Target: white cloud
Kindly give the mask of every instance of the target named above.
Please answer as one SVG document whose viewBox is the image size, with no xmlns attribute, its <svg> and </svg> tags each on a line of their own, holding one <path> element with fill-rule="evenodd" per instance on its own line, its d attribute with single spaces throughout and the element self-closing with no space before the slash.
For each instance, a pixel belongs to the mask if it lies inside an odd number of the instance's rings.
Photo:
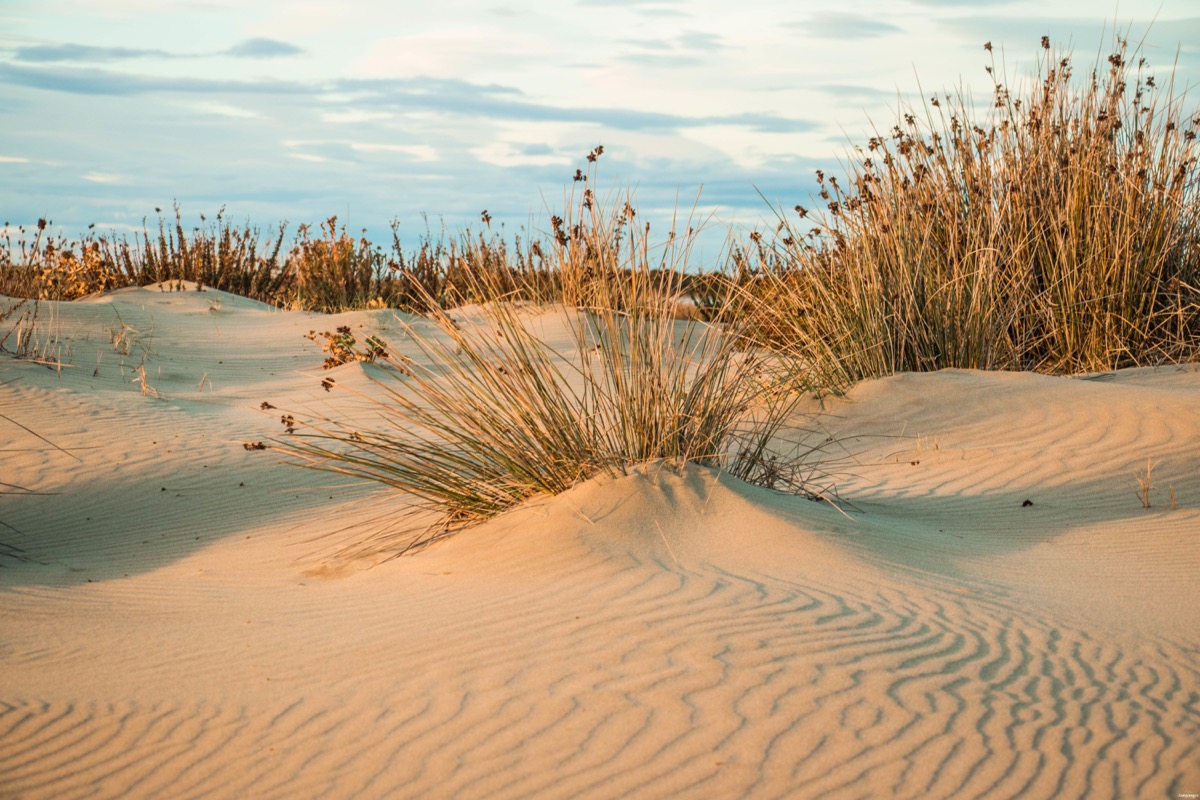
<svg viewBox="0 0 1200 800">
<path fill-rule="evenodd" d="M 362 152 L 392 152 L 407 155 L 419 162 L 430 162 L 439 160 L 437 150 L 430 145 L 403 145 L 357 142 L 349 142 L 349 146 L 354 150 Z"/>
<path fill-rule="evenodd" d="M 187 106 L 201 113 L 217 116 L 239 119 L 263 119 L 263 114 L 257 111 L 240 106 L 216 101 L 199 101 L 186 104 Z"/>
<path fill-rule="evenodd" d="M 771 161 L 796 152 L 800 134 L 778 134 L 755 132 L 741 126 L 719 125 L 686 128 L 684 135 L 723 154 L 734 163 L 750 172 Z"/>
<path fill-rule="evenodd" d="M 129 224 L 121 222 L 111 221 L 97 221 L 94 223 L 96 232 L 106 232 L 113 231 L 127 233 L 138 233 L 144 230 L 143 226 L 139 224 Z"/>
<path fill-rule="evenodd" d="M 571 156 L 556 152 L 524 152 L 512 143 L 502 142 L 494 142 L 478 147 L 470 148 L 469 152 L 483 163 L 506 168 L 526 166 L 548 166 L 555 165 L 565 167 L 573 161 Z"/>
<path fill-rule="evenodd" d="M 319 116 L 321 120 L 332 123 L 349 124 L 389 119 L 394 118 L 394 114 L 387 112 L 372 111 L 361 109 L 351 109 L 342 111 L 323 111 Z"/>
<path fill-rule="evenodd" d="M 356 66 L 366 75 L 384 77 L 406 77 L 426 75 L 443 77 L 485 73 L 511 72 L 515 66 L 537 59 L 545 50 L 545 42 L 514 31 L 456 25 L 443 28 L 424 30 L 419 33 L 376 40 L 370 44 L 365 55 L 358 60 Z"/>
<path fill-rule="evenodd" d="M 119 184 L 126 183 L 127 179 L 122 176 L 110 173 L 94 172 L 89 172 L 81 176 L 85 180 L 93 183 L 102 184 Z"/>
</svg>

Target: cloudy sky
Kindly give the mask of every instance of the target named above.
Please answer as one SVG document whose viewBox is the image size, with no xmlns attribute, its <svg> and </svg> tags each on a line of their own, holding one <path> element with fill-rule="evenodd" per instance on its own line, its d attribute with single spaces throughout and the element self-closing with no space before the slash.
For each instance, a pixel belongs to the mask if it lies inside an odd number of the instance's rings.
<svg viewBox="0 0 1200 800">
<path fill-rule="evenodd" d="M 316 223 L 333 214 L 384 242 L 393 217 L 412 241 L 425 225 L 477 225 L 483 208 L 508 230 L 544 226 L 588 150 L 602 143 L 601 186 L 635 187 L 640 210 L 661 220 L 674 208 L 690 209 L 701 186 L 700 207 L 718 225 L 751 225 L 771 215 L 762 195 L 789 207 L 811 195 L 814 167 L 833 167 L 850 142 L 863 142 L 869 119 L 890 128 L 898 99 L 966 85 L 987 99 L 984 41 L 992 41 L 1012 77 L 1030 72 L 1043 34 L 1074 51 L 1078 68 L 1108 49 L 1114 24 L 1139 41 L 1161 84 L 1178 56 L 1177 85 L 1200 82 L 1200 16 L 1193 0 L 1128 0 L 1104 9 L 1093 0 L 738 0 L 372 1 L 360 0 L 0 0 L 0 221 L 28 224 L 47 216 L 68 236 L 87 228 L 130 230 L 177 200 L 190 220 L 226 205 L 228 218 L 268 228 L 281 221 Z"/>
</svg>

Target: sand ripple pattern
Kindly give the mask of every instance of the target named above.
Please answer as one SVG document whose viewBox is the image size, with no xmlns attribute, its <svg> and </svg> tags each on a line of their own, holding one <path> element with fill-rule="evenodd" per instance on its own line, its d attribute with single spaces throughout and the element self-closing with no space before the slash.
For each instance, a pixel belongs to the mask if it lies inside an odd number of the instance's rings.
<svg viewBox="0 0 1200 800">
<path fill-rule="evenodd" d="M 999 599 L 892 583 L 850 590 L 777 575 L 736 573 L 711 565 L 685 571 L 650 562 L 619 567 L 613 559 L 609 579 L 573 596 L 564 581 L 526 591 L 501 582 L 468 619 L 446 620 L 441 637 L 363 671 L 302 676 L 298 694 L 275 705 L 64 702 L 11 699 L 0 706 L 0 786 L 5 797 L 679 797 L 684 796 L 970 798 L 1171 797 L 1193 789 L 1200 774 L 1200 702 L 1196 655 L 1160 641 L 1103 639 L 1016 611 Z M 425 600 L 430 608 L 461 603 L 451 588 Z M 312 661 L 337 662 L 336 652 L 318 652 Z"/>
</svg>

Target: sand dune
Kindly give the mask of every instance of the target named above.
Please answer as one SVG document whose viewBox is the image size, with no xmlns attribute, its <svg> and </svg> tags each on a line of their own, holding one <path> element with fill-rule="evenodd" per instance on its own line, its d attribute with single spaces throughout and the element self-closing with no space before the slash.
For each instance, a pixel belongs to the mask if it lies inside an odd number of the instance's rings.
<svg viewBox="0 0 1200 800">
<path fill-rule="evenodd" d="M 399 560 L 334 558 L 341 543 L 380 532 L 407 501 L 276 462 L 275 455 L 242 447 L 283 433 L 279 419 L 260 403 L 358 413 L 348 393 L 323 392 L 320 349 L 302 334 L 349 323 L 403 341 L 389 311 L 325 317 L 278 311 L 224 293 L 136 289 L 53 308 L 67 369 L 0 361 L 0 480 L 46 493 L 0 499 L 0 797 L 433 797 L 1172 798 L 1200 792 L 1200 372 L 1190 366 L 1074 378 L 957 371 L 874 380 L 824 404 L 823 424 L 841 441 L 842 509 L 757 488 L 697 466 L 677 473 L 656 465 L 586 483 L 559 497 L 538 499 L 483 526 Z M 1135 476 L 1153 459 L 1151 507 L 1143 509 Z M 366 385 L 361 365 L 335 369 L 338 383 Z"/>
</svg>

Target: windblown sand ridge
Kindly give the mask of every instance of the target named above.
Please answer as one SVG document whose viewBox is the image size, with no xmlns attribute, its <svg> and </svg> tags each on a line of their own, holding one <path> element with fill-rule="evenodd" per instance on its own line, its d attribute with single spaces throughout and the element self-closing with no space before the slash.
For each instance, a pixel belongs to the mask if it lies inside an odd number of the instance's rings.
<svg viewBox="0 0 1200 800">
<path fill-rule="evenodd" d="M 695 467 L 677 474 L 658 465 L 585 483 L 410 556 L 381 563 L 329 557 L 341 542 L 379 530 L 406 502 L 275 462 L 274 455 L 242 447 L 283 432 L 263 403 L 361 413 L 347 394 L 321 390 L 324 374 L 352 387 L 367 385 L 359 364 L 321 373 L 319 351 L 302 333 L 361 323 L 403 348 L 400 326 L 384 311 L 328 317 L 278 312 L 222 293 L 127 291 L 54 309 L 74 369 L 0 363 L 0 442 L 6 482 L 53 494 L 3 497 L 0 540 L 0 797 L 48 797 L 1171 797 L 1200 790 L 1200 609 L 1194 597 L 1200 565 L 1200 374 L 1190 368 L 1127 371 L 1086 379 L 966 372 L 908 375 L 858 386 L 847 399 L 827 400 L 825 423 L 850 452 L 840 490 L 853 510 L 780 495 Z M 1154 459 L 1152 509 L 1142 509 L 1134 474 Z M 146 347 L 117 353 L 111 329 L 118 316 Z M 159 398 L 141 395 L 140 364 Z"/>
</svg>

